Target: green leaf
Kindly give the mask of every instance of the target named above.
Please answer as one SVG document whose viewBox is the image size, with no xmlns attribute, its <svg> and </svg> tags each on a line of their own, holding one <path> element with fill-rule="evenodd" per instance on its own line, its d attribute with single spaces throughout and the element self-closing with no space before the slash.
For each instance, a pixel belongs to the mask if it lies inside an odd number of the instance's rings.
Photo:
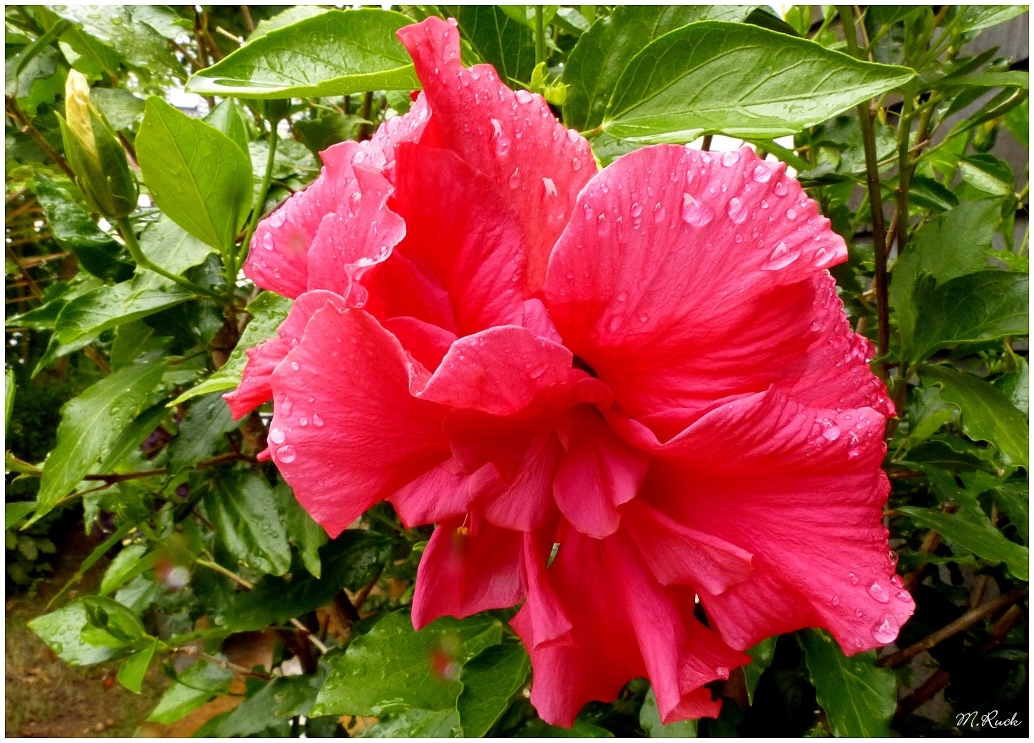
<svg viewBox="0 0 1034 743">
<path fill-rule="evenodd" d="M 254 41 L 272 31 L 327 12 L 329 10 L 313 5 L 298 5 L 290 7 L 286 10 L 268 19 L 263 19 L 257 23 L 255 29 L 248 37 L 249 43 Z"/>
<path fill-rule="evenodd" d="M 494 66 L 503 81 L 529 81 L 535 62 L 534 36 L 528 24 L 515 19 L 502 7 L 494 5 L 463 5 L 456 8 L 456 17 L 463 35 L 482 59 Z"/>
<path fill-rule="evenodd" d="M 119 669 L 117 676 L 118 680 L 124 687 L 137 694 L 141 693 L 143 679 L 150 665 L 158 646 L 159 641 L 156 637 L 151 644 L 130 656 Z"/>
<path fill-rule="evenodd" d="M 894 265 L 889 295 L 891 305 L 896 310 L 903 344 L 907 348 L 910 344 L 916 324 L 915 289 L 921 273 L 930 273 L 938 285 L 954 278 L 987 269 L 986 253 L 991 247 L 1000 211 L 1000 200 L 983 200 L 964 203 L 933 218 L 918 230 Z"/>
<path fill-rule="evenodd" d="M 201 264 L 213 253 L 213 249 L 200 240 L 191 235 L 170 219 L 164 217 L 146 227 L 140 237 L 140 246 L 143 253 L 153 262 L 172 273 L 181 274 L 187 269 Z"/>
<path fill-rule="evenodd" d="M 123 647 L 145 637 L 146 632 L 139 618 L 125 606 L 109 598 L 101 596 L 88 596 L 81 599 L 89 624 L 81 631 L 82 638 L 89 643 L 109 647 Z M 100 632 L 93 632 L 94 628 Z"/>
<path fill-rule="evenodd" d="M 14 370 L 9 367 L 5 369 L 4 391 L 5 401 L 5 412 L 4 419 L 5 435 L 8 430 L 15 397 L 16 385 Z"/>
<path fill-rule="evenodd" d="M 568 96 L 563 109 L 565 125 L 585 132 L 602 123 L 605 110 L 614 92 L 618 80 L 631 59 L 648 43 L 671 31 L 700 20 L 742 21 L 752 6 L 666 6 L 631 5 L 619 6 L 609 15 L 595 22 L 572 49 L 564 69 L 562 82 L 568 86 Z"/>
<path fill-rule="evenodd" d="M 483 737 L 503 714 L 516 694 L 524 687 L 530 672 L 530 661 L 522 644 L 517 641 L 505 641 L 499 644 L 487 647 L 465 664 L 460 673 L 460 682 L 464 685 L 456 704 L 460 724 L 464 737 Z"/>
<path fill-rule="evenodd" d="M 1014 193 L 1014 176 L 1010 167 L 1004 162 L 989 154 L 977 154 L 963 157 L 958 164 L 959 169 L 964 181 L 979 191 L 996 196 L 1008 197 Z"/>
<path fill-rule="evenodd" d="M 39 505 L 34 520 L 49 511 L 80 482 L 83 477 L 110 452 L 123 430 L 138 414 L 160 382 L 162 376 L 168 367 L 168 360 L 159 362 L 132 365 L 110 375 L 88 388 L 83 394 L 67 403 L 62 410 L 62 419 L 57 431 L 57 441 L 44 466 L 38 497 Z"/>
<path fill-rule="evenodd" d="M 153 722 L 168 724 L 180 719 L 218 694 L 227 692 L 233 673 L 218 666 L 204 661 L 198 661 L 180 674 L 179 680 L 166 691 L 156 708 L 147 719 Z"/>
<path fill-rule="evenodd" d="M 833 735 L 839 737 L 890 737 L 889 723 L 897 707 L 896 678 L 891 670 L 876 667 L 876 651 L 858 654 L 848 658 L 829 634 L 825 630 L 810 629 L 799 632 L 797 636 L 804 651 L 811 682 L 815 688 L 818 703 L 826 713 Z"/>
<path fill-rule="evenodd" d="M 152 73 L 158 73 L 173 76 L 182 76 L 182 67 L 171 50 L 165 38 L 147 23 L 137 19 L 137 7 L 129 5 L 109 6 L 72 5 L 49 5 L 58 16 L 77 23 L 93 40 L 101 42 L 116 51 L 125 61 L 127 65 Z"/>
<path fill-rule="evenodd" d="M 362 737 L 407 738 L 440 738 L 459 737 L 458 718 L 455 709 L 448 709 L 437 712 L 421 709 L 412 709 L 397 715 L 389 716 L 362 731 Z"/>
<path fill-rule="evenodd" d="M 557 726 L 549 725 L 539 718 L 534 718 L 513 736 L 516 737 L 560 737 L 585 738 L 614 737 L 613 733 L 606 729 L 577 718 L 570 729 Z"/>
<path fill-rule="evenodd" d="M 293 303 L 291 299 L 269 292 L 263 292 L 247 306 L 247 311 L 252 317 L 241 336 L 225 365 L 203 382 L 179 396 L 169 405 L 177 405 L 196 396 L 234 388 L 240 384 L 242 371 L 247 361 L 246 350 L 274 336 L 278 327 L 286 318 Z"/>
<path fill-rule="evenodd" d="M 943 212 L 959 206 L 959 200 L 957 196 L 935 179 L 917 174 L 913 177 L 909 191 L 909 203 L 913 205 L 939 212 Z"/>
<path fill-rule="evenodd" d="M 1026 147 L 1029 147 L 1029 106 L 1026 101 L 1018 105 L 1005 114 L 1003 120 L 1005 125 L 1015 138 Z"/>
<path fill-rule="evenodd" d="M 69 193 L 43 174 L 37 172 L 34 177 L 36 195 L 47 216 L 47 220 L 55 240 L 62 249 L 74 253 L 84 270 L 100 278 L 124 281 L 133 275 L 133 264 L 119 259 L 123 247 L 109 235 L 101 230 L 82 207 L 77 204 Z"/>
<path fill-rule="evenodd" d="M 866 8 L 866 20 L 867 20 L 879 25 L 892 25 L 907 18 L 921 9 L 917 6 L 879 5 L 871 5 Z"/>
<path fill-rule="evenodd" d="M 304 119 L 294 122 L 293 126 L 306 146 L 316 155 L 336 143 L 356 138 L 357 133 L 362 126 L 370 123 L 358 116 L 331 112 L 314 119 Z"/>
<path fill-rule="evenodd" d="M 130 365 L 143 354 L 159 350 L 167 351 L 171 341 L 169 336 L 158 336 L 153 328 L 140 320 L 119 324 L 116 331 L 115 338 L 112 344 L 109 357 L 111 368 L 116 371 Z"/>
<path fill-rule="evenodd" d="M 330 541 L 327 533 L 308 513 L 297 500 L 289 486 L 282 483 L 274 487 L 274 494 L 277 498 L 279 513 L 287 531 L 289 541 L 295 545 L 306 568 L 316 579 L 320 578 L 322 573 L 322 562 L 319 550 Z M 356 590 L 374 578 L 372 574 L 359 582 Z M 353 585 L 350 578 L 349 586 Z"/>
<path fill-rule="evenodd" d="M 942 499 L 954 501 L 959 507 L 954 513 L 947 513 L 939 509 L 931 509 L 908 506 L 903 506 L 898 509 L 919 526 L 933 529 L 951 542 L 983 559 L 1004 562 L 1014 576 L 1024 581 L 1028 580 L 1028 570 L 1029 554 L 1028 549 L 1009 540 L 994 526 L 980 505 L 976 495 L 956 486 L 953 478 L 948 473 L 932 468 L 925 468 L 931 476 L 930 481 Z"/>
<path fill-rule="evenodd" d="M 1001 484 L 994 489 L 994 499 L 1008 516 L 1022 538 L 1025 542 L 1029 542 L 1029 483 L 1012 481 Z"/>
<path fill-rule="evenodd" d="M 233 420 L 228 404 L 219 393 L 213 393 L 197 400 L 191 404 L 179 428 L 179 433 L 169 446 L 169 461 L 167 467 L 170 474 L 174 474 L 218 453 L 221 444 L 225 443 L 225 434 L 237 428 L 239 423 Z"/>
<path fill-rule="evenodd" d="M 1029 275 L 995 270 L 989 270 L 958 277 L 933 290 L 921 289 L 916 298 L 917 313 L 921 320 L 916 326 L 911 353 L 904 355 L 912 362 L 924 360 L 939 349 L 961 343 L 996 339 L 1008 335 L 1026 335 L 1029 331 Z"/>
<path fill-rule="evenodd" d="M 318 674 L 276 678 L 266 684 L 263 688 L 236 707 L 218 726 L 212 733 L 212 737 L 247 737 L 259 735 L 268 729 L 287 722 L 293 717 L 303 715 L 307 716 L 329 671 L 329 666 L 324 662 L 319 664 Z"/>
<path fill-rule="evenodd" d="M 988 72 L 960 75 L 949 75 L 932 85 L 933 89 L 959 87 L 978 87 L 982 88 L 1003 87 L 1011 87 L 1029 89 L 1029 76 L 1027 72 L 1015 71 L 1005 72 Z"/>
<path fill-rule="evenodd" d="M 1029 417 L 1029 392 L 1030 388 L 1029 371 L 1029 364 L 1022 358 L 1018 358 L 1018 367 L 1016 371 L 1001 375 L 993 381 L 994 386 L 1008 396 L 1010 400 L 1024 415 Z"/>
<path fill-rule="evenodd" d="M 354 639 L 344 654 L 331 659 L 332 672 L 321 690 L 311 715 L 346 714 L 376 716 L 417 708 L 435 711 L 453 709 L 463 686 L 457 679 L 461 665 L 488 646 L 501 642 L 501 623 L 492 617 L 479 615 L 462 620 L 445 617 L 439 618 L 419 632 L 414 631 L 408 609 L 384 617 L 366 634 Z"/>
<path fill-rule="evenodd" d="M 109 472 L 115 470 L 117 465 L 126 457 L 138 450 L 141 445 L 170 413 L 162 400 L 142 412 L 130 425 L 126 427 L 113 445 L 111 449 L 98 468 L 102 472 Z"/>
<path fill-rule="evenodd" d="M 1006 463 L 1028 467 L 1029 432 L 1026 416 L 1014 406 L 1007 396 L 991 384 L 975 376 L 950 367 L 924 365 L 919 368 L 919 374 L 925 385 L 940 385 L 940 399 L 960 410 L 962 428 L 968 437 L 978 441 L 986 441 L 994 445 Z"/>
<path fill-rule="evenodd" d="M 753 697 L 760 679 L 764 672 L 773 662 L 778 637 L 770 637 L 744 652 L 752 658 L 752 662 L 743 668 L 745 678 L 749 704 L 753 704 Z"/>
<path fill-rule="evenodd" d="M 146 102 L 129 91 L 122 88 L 106 88 L 96 87 L 91 90 L 90 100 L 100 111 L 107 122 L 114 130 L 119 131 L 130 129 L 143 117 Z"/>
<path fill-rule="evenodd" d="M 193 294 L 170 281 L 146 271 L 129 281 L 111 286 L 102 286 L 72 300 L 63 306 L 55 324 L 56 338 L 63 345 L 71 344 L 85 336 L 95 336 L 108 329 L 157 313 L 193 298 Z"/>
<path fill-rule="evenodd" d="M 147 546 L 142 544 L 133 544 L 122 549 L 115 557 L 105 572 L 97 593 L 102 595 L 110 593 L 140 572 L 133 572 L 138 567 L 147 553 Z"/>
<path fill-rule="evenodd" d="M 69 604 L 56 611 L 44 615 L 28 622 L 29 628 L 45 642 L 55 654 L 70 665 L 89 665 L 107 661 L 118 653 L 112 648 L 93 646 L 82 641 L 81 632 L 88 622 L 85 608 L 80 601 Z"/>
<path fill-rule="evenodd" d="M 811 42 L 753 26 L 706 20 L 675 30 L 651 42 L 631 60 L 619 79 L 604 116 L 603 129 L 615 137 L 643 142 L 690 142 L 703 134 L 720 133 L 738 137 L 773 138 L 793 134 L 823 121 L 866 100 L 905 83 L 916 74 L 910 69 L 859 61 Z"/>
<path fill-rule="evenodd" d="M 961 18 L 955 28 L 955 33 L 962 33 L 985 29 L 1005 22 L 1021 15 L 1029 10 L 1027 5 L 971 5 L 954 8 L 955 12 L 961 13 Z"/>
<path fill-rule="evenodd" d="M 249 140 L 246 126 L 240 106 L 232 99 L 226 99 L 221 102 L 206 116 L 204 120 L 234 141 L 246 155 L 249 151 Z"/>
<path fill-rule="evenodd" d="M 342 587 L 357 591 L 369 582 L 391 556 L 391 541 L 384 536 L 367 530 L 347 530 L 321 550 L 322 576 L 318 578 L 298 570 L 288 578 L 267 576 L 257 583 L 252 591 L 234 594 L 220 620 L 236 631 L 258 630 L 270 625 L 282 624 L 293 618 L 328 605 Z"/>
<path fill-rule="evenodd" d="M 35 501 L 20 501 L 18 502 L 11 502 L 5 503 L 5 530 L 10 529 L 30 513 L 35 510 L 37 505 Z"/>
<path fill-rule="evenodd" d="M 681 721 L 665 725 L 662 721 L 655 693 L 651 687 L 645 698 L 639 714 L 639 723 L 649 738 L 697 738 L 698 724 L 695 719 Z"/>
<path fill-rule="evenodd" d="M 156 204 L 170 219 L 199 240 L 221 251 L 227 251 L 244 223 L 252 203 L 252 178 L 250 158 L 228 137 L 210 125 L 186 115 L 158 97 L 148 98 L 144 119 L 136 140 L 137 157 L 144 180 Z"/>
<path fill-rule="evenodd" d="M 268 32 L 215 64 L 192 76 L 187 85 L 188 91 L 204 95 L 237 96 L 255 99 L 270 99 L 300 97 L 324 97 L 376 90 L 412 90 L 420 88 L 411 59 L 394 33 L 413 21 L 400 13 L 375 9 L 360 9 L 344 11 L 330 11 Z"/>
<path fill-rule="evenodd" d="M 203 499 L 204 508 L 220 539 L 229 553 L 255 570 L 267 574 L 282 575 L 289 570 L 291 562 L 290 549 L 284 527 L 279 518 L 275 496 L 264 478 L 250 470 L 228 472 L 212 476 L 209 488 Z"/>
</svg>

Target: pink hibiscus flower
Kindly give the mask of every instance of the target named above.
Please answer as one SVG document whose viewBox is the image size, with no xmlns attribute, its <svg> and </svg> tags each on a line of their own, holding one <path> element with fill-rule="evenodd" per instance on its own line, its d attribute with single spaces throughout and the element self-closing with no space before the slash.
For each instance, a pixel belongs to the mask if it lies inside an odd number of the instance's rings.
<svg viewBox="0 0 1034 743">
<path fill-rule="evenodd" d="M 226 396 L 237 418 L 270 398 L 275 401 L 267 451 L 308 512 L 334 536 L 382 498 L 392 502 L 405 526 L 438 523 L 419 567 L 412 613 L 417 628 L 444 614 L 459 616 L 524 603 L 511 623 L 527 647 L 535 673 L 531 700 L 545 721 L 567 727 L 588 700 L 610 701 L 632 677 L 650 677 L 664 722 L 718 714 L 720 704 L 703 685 L 750 661 L 741 651 L 767 637 L 805 627 L 826 627 L 849 655 L 891 642 L 915 607 L 895 574 L 881 517 L 889 485 L 882 470 L 884 418 L 894 412 L 884 387 L 870 371 L 871 343 L 851 332 L 827 268 L 847 258 L 845 244 L 781 165 L 759 160 L 749 148 L 715 155 L 677 146 L 644 147 L 598 172 L 587 141 L 558 122 L 541 96 L 506 88 L 491 66 L 462 67 L 455 25 L 433 18 L 399 31 L 425 89 L 408 114 L 385 123 L 368 143 L 345 142 L 326 150 L 320 178 L 259 225 L 245 271 L 259 286 L 297 300 L 276 337 L 251 351 L 241 386 Z"/>
</svg>

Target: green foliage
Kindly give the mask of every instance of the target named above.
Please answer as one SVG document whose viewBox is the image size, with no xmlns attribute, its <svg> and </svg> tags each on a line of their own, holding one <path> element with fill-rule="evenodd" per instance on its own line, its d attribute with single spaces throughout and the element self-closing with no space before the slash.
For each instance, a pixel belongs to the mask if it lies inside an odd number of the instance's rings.
<svg viewBox="0 0 1034 743">
<path fill-rule="evenodd" d="M 878 346 L 873 366 L 885 380 L 898 413 L 887 425 L 888 529 L 918 609 L 896 640 L 900 649 L 924 639 L 974 607 L 1025 584 L 1029 576 L 1029 259 L 1027 171 L 1000 145 L 1029 145 L 1028 77 L 1021 61 L 968 50 L 981 31 L 1020 16 L 1026 6 L 873 6 L 854 8 L 791 6 L 782 17 L 764 6 L 542 6 L 402 6 L 353 10 L 240 6 L 12 6 L 6 10 L 7 194 L 6 542 L 8 590 L 33 590 L 67 542 L 63 528 L 102 529 L 87 558 L 30 627 L 65 663 L 119 663 L 118 682 L 138 694 L 147 670 L 160 666 L 174 681 L 149 719 L 172 724 L 234 686 L 222 643 L 265 629 L 278 637 L 270 668 L 250 668 L 242 702 L 205 723 L 197 735 L 225 737 L 454 737 L 933 736 L 962 734 L 954 714 L 1018 705 L 1028 673 L 1026 614 L 999 612 L 934 646 L 916 662 L 949 674 L 941 717 L 911 713 L 908 701 L 929 677 L 879 665 L 875 651 L 848 656 L 823 629 L 769 638 L 746 651 L 753 661 L 710 689 L 724 700 L 719 719 L 663 724 L 647 679 L 632 679 L 614 701 L 587 703 L 570 730 L 545 724 L 526 697 L 533 682 L 528 654 L 508 625 L 512 609 L 437 620 L 417 633 L 410 615 L 417 570 L 432 527 L 405 529 L 388 504 L 378 504 L 333 540 L 308 514 L 275 467 L 257 456 L 266 448 L 270 406 L 234 422 L 222 394 L 238 385 L 250 350 L 275 336 L 293 301 L 256 288 L 241 272 L 255 222 L 319 175 L 319 153 L 337 142 L 367 139 L 387 117 L 407 111 L 419 82 L 396 31 L 431 14 L 458 19 L 463 64 L 490 63 L 511 86 L 544 94 L 567 127 L 584 133 L 601 165 L 651 142 L 689 143 L 706 134 L 746 139 L 792 169 L 847 245 L 850 261 L 833 269 L 851 326 Z M 68 78 L 88 86 L 88 103 L 72 123 L 64 90 Z M 184 86 L 206 99 L 194 112 L 168 93 Z M 881 245 L 871 222 L 880 207 L 888 219 Z M 340 714 L 379 718 L 359 729 Z M 877 281 L 876 263 L 886 257 L 887 286 Z M 107 168 L 93 161 L 87 127 Z M 77 594 L 93 570 L 96 590 Z"/>
</svg>

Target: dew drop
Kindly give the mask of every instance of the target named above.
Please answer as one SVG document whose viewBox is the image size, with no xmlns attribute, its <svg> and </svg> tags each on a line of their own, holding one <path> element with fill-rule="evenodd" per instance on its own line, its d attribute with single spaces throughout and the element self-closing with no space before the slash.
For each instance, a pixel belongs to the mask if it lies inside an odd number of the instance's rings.
<svg viewBox="0 0 1034 743">
<path fill-rule="evenodd" d="M 856 574 L 852 572 L 851 572 L 847 575 L 849 575 L 849 579 L 852 585 L 858 585 L 859 581 L 859 580 Z"/>
<path fill-rule="evenodd" d="M 771 179 L 772 173 L 770 169 L 763 165 L 757 165 L 753 172 L 753 180 L 759 183 L 763 183 L 767 182 Z"/>
<path fill-rule="evenodd" d="M 519 168 L 517 168 L 511 175 L 508 182 L 511 189 L 516 189 L 520 186 L 521 182 L 521 176 L 520 178 Z"/>
<path fill-rule="evenodd" d="M 774 187 L 774 193 L 778 196 L 783 196 L 787 194 L 788 190 L 787 186 L 785 181 L 778 181 Z"/>
<path fill-rule="evenodd" d="M 796 209 L 791 208 L 786 211 L 786 217 L 791 221 L 795 219 L 797 215 Z"/>
<path fill-rule="evenodd" d="M 286 437 L 284 432 L 279 428 L 273 428 L 270 432 L 269 437 L 270 441 L 276 444 L 281 444 L 285 441 Z"/>
<path fill-rule="evenodd" d="M 296 453 L 294 448 L 290 445 L 286 445 L 277 450 L 278 457 L 278 461 L 284 463 L 292 463 L 296 458 Z"/>
<path fill-rule="evenodd" d="M 863 612 L 860 608 L 856 608 L 855 612 L 856 617 L 860 617 L 859 618 L 863 616 Z"/>
<path fill-rule="evenodd" d="M 631 209 L 631 215 L 634 217 L 639 217 L 642 212 L 642 206 L 637 202 L 633 202 Z"/>
<path fill-rule="evenodd" d="M 653 221 L 656 223 L 660 223 L 664 219 L 665 215 L 665 211 L 664 207 L 661 202 L 657 202 L 653 210 Z"/>
<path fill-rule="evenodd" d="M 522 104 L 526 104 L 531 102 L 534 100 L 534 96 L 528 91 L 522 89 L 516 91 L 515 96 L 517 101 Z"/>
<path fill-rule="evenodd" d="M 568 141 L 572 143 L 576 143 L 579 141 L 580 137 L 579 133 L 573 129 L 567 129 L 567 135 Z"/>
<path fill-rule="evenodd" d="M 725 167 L 730 167 L 739 162 L 740 156 L 738 151 L 728 151 L 722 154 L 721 162 Z"/>
<path fill-rule="evenodd" d="M 314 413 L 312 416 L 312 422 L 315 427 L 322 427 L 324 424 L 322 418 L 318 414 Z"/>
<path fill-rule="evenodd" d="M 303 416 L 299 420 L 299 425 L 303 427 L 307 427 L 309 422 L 308 418 Z"/>
<path fill-rule="evenodd" d="M 548 178 L 543 178 L 543 183 L 545 190 L 546 195 L 553 197 L 557 196 L 557 190 L 555 184 L 552 179 Z"/>
<path fill-rule="evenodd" d="M 597 231 L 599 235 L 606 236 L 610 231 L 610 225 L 606 218 L 605 213 L 600 213 L 597 219 Z"/>
<path fill-rule="evenodd" d="M 728 678 L 730 673 L 728 668 L 723 666 L 718 666 L 715 668 L 715 672 L 719 678 L 726 679 Z"/>
<path fill-rule="evenodd" d="M 874 580 L 868 589 L 869 594 L 875 599 L 881 603 L 885 603 L 889 602 L 890 596 L 888 589 L 878 581 Z"/>
<path fill-rule="evenodd" d="M 909 593 L 903 590 L 896 593 L 896 598 L 901 601 L 907 603 L 911 603 L 912 599 Z"/>
<path fill-rule="evenodd" d="M 840 434 L 840 430 L 837 426 L 833 425 L 822 432 L 823 437 L 829 441 L 834 441 L 839 438 Z"/>
<path fill-rule="evenodd" d="M 572 170 L 577 171 L 581 168 L 581 162 L 577 157 L 572 160 Z"/>
<path fill-rule="evenodd" d="M 835 606 L 839 606 L 840 600 L 839 595 L 834 595 L 831 599 L 830 601 L 831 605 Z"/>
<path fill-rule="evenodd" d="M 765 264 L 761 266 L 761 270 L 778 270 L 788 266 L 798 259 L 800 252 L 799 250 L 789 250 L 785 242 L 780 242 L 769 256 Z"/>
<path fill-rule="evenodd" d="M 710 208 L 696 200 L 692 195 L 685 193 L 683 200 L 682 218 L 688 224 L 694 227 L 703 227 L 713 221 L 715 215 Z"/>
<path fill-rule="evenodd" d="M 903 581 L 899 575 L 895 574 L 890 577 L 890 582 L 895 588 L 899 589 L 903 588 Z"/>
<path fill-rule="evenodd" d="M 871 631 L 875 641 L 885 644 L 892 642 L 897 637 L 898 631 L 898 627 L 893 619 L 889 615 L 884 617 L 882 621 L 874 625 Z"/>
<path fill-rule="evenodd" d="M 742 224 L 745 220 L 748 214 L 748 210 L 745 204 L 740 199 L 733 197 L 728 204 L 728 215 L 735 224 Z"/>
</svg>

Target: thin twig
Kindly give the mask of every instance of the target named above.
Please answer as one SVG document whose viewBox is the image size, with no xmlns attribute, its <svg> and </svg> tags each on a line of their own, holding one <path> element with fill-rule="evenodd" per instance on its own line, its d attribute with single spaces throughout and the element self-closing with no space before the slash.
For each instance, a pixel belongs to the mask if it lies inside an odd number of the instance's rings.
<svg viewBox="0 0 1034 743">
<path fill-rule="evenodd" d="M 204 660 L 208 662 L 241 675 L 267 680 L 271 680 L 274 677 L 270 674 L 249 669 L 229 661 L 221 659 L 199 650 L 192 646 L 178 646 L 170 648 L 171 652 L 186 655 Z"/>
<path fill-rule="evenodd" d="M 897 667 L 914 657 L 932 648 L 941 642 L 967 629 L 982 619 L 1015 602 L 1027 592 L 1027 586 L 1020 586 L 985 605 L 969 611 L 951 623 L 929 635 L 915 644 L 893 653 L 881 659 L 878 664 L 883 667 Z"/>
<path fill-rule="evenodd" d="M 253 20 L 251 15 L 250 10 L 247 5 L 240 5 L 246 26 L 249 32 L 249 34 L 255 32 L 255 24 Z"/>
<path fill-rule="evenodd" d="M 7 115 L 19 126 L 22 132 L 28 134 L 48 157 L 56 163 L 74 183 L 76 179 L 75 174 L 64 158 L 43 136 L 26 116 L 19 109 L 13 97 L 7 95 L 5 98 Z"/>
</svg>

